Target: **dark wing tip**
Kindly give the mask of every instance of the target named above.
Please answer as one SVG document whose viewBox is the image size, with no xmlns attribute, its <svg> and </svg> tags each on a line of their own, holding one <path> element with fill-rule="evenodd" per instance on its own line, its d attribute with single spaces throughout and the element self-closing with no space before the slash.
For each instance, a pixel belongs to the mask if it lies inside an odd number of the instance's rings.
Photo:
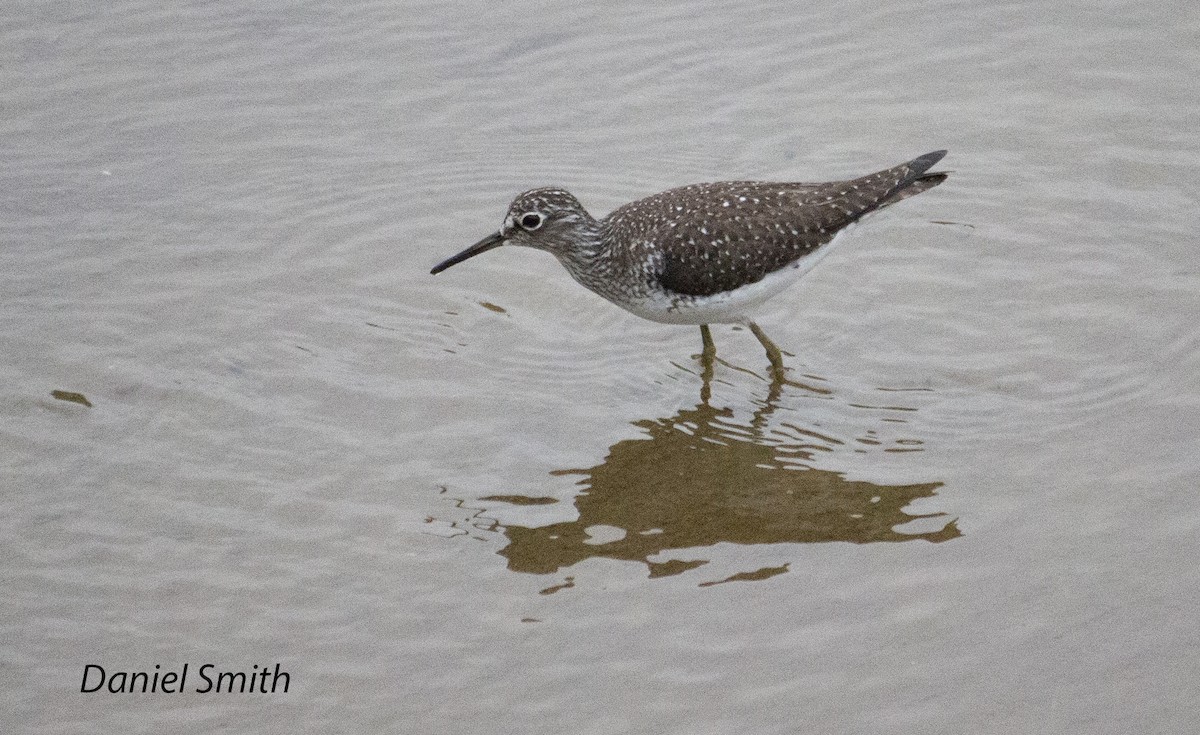
<svg viewBox="0 0 1200 735">
<path fill-rule="evenodd" d="M 901 164 L 908 169 L 903 176 L 881 201 L 891 203 L 928 189 L 944 181 L 946 177 L 945 172 L 925 173 L 933 166 L 945 157 L 947 150 L 938 150 L 926 154 L 914 159 L 906 164 Z"/>
<path fill-rule="evenodd" d="M 910 176 L 914 178 L 918 177 L 941 160 L 947 155 L 948 151 L 943 149 L 931 152 L 923 155 L 909 162 Z"/>
<path fill-rule="evenodd" d="M 938 150 L 926 154 L 883 173 L 895 172 L 901 177 L 878 201 L 878 205 L 872 209 L 890 205 L 936 186 L 946 180 L 948 172 L 925 173 L 948 154 L 946 150 Z"/>
</svg>

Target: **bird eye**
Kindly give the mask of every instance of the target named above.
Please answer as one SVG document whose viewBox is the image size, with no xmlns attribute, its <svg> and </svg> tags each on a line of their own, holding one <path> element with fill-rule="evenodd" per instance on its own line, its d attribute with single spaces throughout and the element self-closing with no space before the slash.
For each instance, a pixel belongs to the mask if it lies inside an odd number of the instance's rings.
<svg viewBox="0 0 1200 735">
<path fill-rule="evenodd" d="M 522 228 L 528 231 L 533 231 L 539 228 L 543 223 L 543 218 L 541 214 L 536 212 L 530 212 L 522 215 L 519 219 L 519 223 Z"/>
</svg>

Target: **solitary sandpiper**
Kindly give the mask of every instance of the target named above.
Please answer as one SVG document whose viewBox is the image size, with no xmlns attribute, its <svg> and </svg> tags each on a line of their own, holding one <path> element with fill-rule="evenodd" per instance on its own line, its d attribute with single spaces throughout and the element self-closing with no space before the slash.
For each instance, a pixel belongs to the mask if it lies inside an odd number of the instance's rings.
<svg viewBox="0 0 1200 735">
<path fill-rule="evenodd" d="M 623 205 L 597 221 L 570 192 L 556 187 L 532 189 L 515 197 L 499 230 L 435 266 L 430 273 L 436 274 L 471 257 L 506 244 L 536 248 L 553 254 L 576 281 L 604 298 L 642 318 L 663 323 L 700 325 L 705 355 L 711 360 L 716 353 L 708 327 L 709 323 L 745 323 L 764 346 L 774 371 L 783 374 L 782 352 L 749 317 L 752 310 L 805 274 L 829 251 L 842 234 L 870 213 L 942 183 L 947 173 L 925 173 L 947 153 L 941 149 L 887 169 L 855 179 L 817 184 L 738 181 L 698 184 L 676 188 Z"/>
</svg>

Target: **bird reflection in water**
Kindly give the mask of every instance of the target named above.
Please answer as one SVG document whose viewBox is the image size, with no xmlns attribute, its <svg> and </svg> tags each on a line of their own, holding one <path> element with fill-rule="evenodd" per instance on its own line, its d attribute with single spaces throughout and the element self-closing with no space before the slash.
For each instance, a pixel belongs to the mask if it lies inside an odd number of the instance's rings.
<svg viewBox="0 0 1200 735">
<path fill-rule="evenodd" d="M 548 574 L 593 557 L 646 563 L 651 577 L 679 574 L 708 562 L 696 559 L 694 550 L 724 542 L 744 545 L 843 541 L 857 543 L 915 541 L 942 542 L 961 536 L 954 520 L 939 521 L 945 513 L 912 514 L 905 510 L 913 501 L 934 496 L 941 483 L 890 485 L 850 480 L 837 472 L 810 467 L 816 456 L 854 449 L 843 441 L 791 423 L 769 422 L 785 387 L 803 388 L 808 395 L 830 392 L 786 380 L 782 375 L 772 374 L 767 400 L 761 402 L 749 422 L 739 422 L 731 409 L 710 405 L 713 356 L 701 354 L 702 402 L 671 417 L 634 422 L 646 435 L 614 444 L 603 463 L 587 469 L 557 471 L 555 475 L 578 475 L 583 491 L 574 499 L 578 519 L 536 527 L 495 524 L 510 542 L 499 552 L 513 571 Z M 762 579 L 786 571 L 786 566 L 743 572 L 723 581 Z M 530 504 L 554 500 L 492 495 L 480 500 Z M 926 529 L 907 532 L 896 528 L 915 522 Z M 675 550 L 690 550 L 680 559 L 669 558 Z M 911 439 L 894 451 L 912 451 Z"/>
</svg>

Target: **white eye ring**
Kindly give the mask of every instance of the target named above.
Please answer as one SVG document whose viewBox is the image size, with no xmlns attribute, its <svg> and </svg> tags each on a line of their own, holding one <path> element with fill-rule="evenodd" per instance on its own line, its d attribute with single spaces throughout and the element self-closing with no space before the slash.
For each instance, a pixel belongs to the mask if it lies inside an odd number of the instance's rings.
<svg viewBox="0 0 1200 735">
<path fill-rule="evenodd" d="M 516 221 L 524 230 L 532 232 L 540 228 L 545 221 L 543 215 L 535 211 L 523 213 Z"/>
</svg>

